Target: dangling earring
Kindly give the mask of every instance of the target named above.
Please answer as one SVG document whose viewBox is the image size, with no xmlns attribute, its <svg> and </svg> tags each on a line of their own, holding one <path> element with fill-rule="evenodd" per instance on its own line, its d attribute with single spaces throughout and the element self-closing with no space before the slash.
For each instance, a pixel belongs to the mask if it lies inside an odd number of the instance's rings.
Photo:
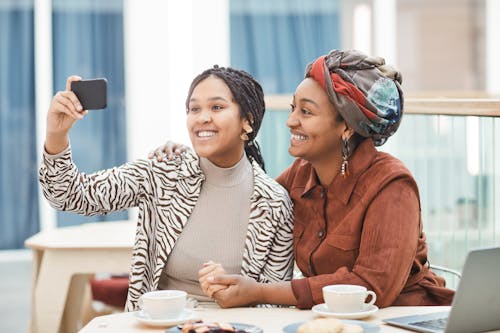
<svg viewBox="0 0 500 333">
<path fill-rule="evenodd" d="M 342 156 L 343 160 L 341 167 L 341 176 L 346 179 L 349 175 L 348 164 L 348 160 L 350 153 L 349 143 L 347 138 L 343 138 L 343 145 L 341 151 Z"/>
</svg>

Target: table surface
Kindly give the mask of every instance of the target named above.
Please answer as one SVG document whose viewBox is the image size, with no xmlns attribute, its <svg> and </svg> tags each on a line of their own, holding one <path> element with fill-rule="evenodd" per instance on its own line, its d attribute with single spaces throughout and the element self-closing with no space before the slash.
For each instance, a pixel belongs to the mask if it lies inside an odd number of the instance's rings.
<svg viewBox="0 0 500 333">
<path fill-rule="evenodd" d="M 57 228 L 41 232 L 31 237 L 25 241 L 25 246 L 32 249 L 49 249 L 56 250 L 79 249 L 100 249 L 119 248 L 132 249 L 134 242 L 136 223 L 129 221 L 115 221 L 111 222 L 96 222 L 67 227 Z"/>
<path fill-rule="evenodd" d="M 262 328 L 265 333 L 269 332 L 276 333 L 283 332 L 283 327 L 290 324 L 307 321 L 318 317 L 315 313 L 309 310 L 300 310 L 292 308 L 237 308 L 229 309 L 207 308 L 196 308 L 194 311 L 201 319 L 208 322 L 219 321 L 250 324 Z M 139 322 L 136 318 L 136 312 L 129 312 L 103 316 L 95 318 L 82 329 L 79 333 L 145 333 L 164 332 L 168 327 L 151 327 Z M 430 312 L 445 311 L 449 310 L 449 307 L 433 306 L 425 306 L 421 307 L 392 307 L 381 309 L 373 315 L 367 318 L 361 319 L 365 322 L 376 324 L 380 326 L 380 332 L 384 333 L 397 332 L 407 332 L 409 331 L 381 323 L 381 320 L 385 318 Z"/>
</svg>

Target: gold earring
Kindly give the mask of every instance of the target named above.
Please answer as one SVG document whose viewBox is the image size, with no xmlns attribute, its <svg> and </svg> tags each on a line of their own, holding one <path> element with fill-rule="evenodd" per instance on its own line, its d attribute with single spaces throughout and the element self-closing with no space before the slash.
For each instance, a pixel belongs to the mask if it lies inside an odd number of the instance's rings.
<svg viewBox="0 0 500 333">
<path fill-rule="evenodd" d="M 248 134 L 253 132 L 253 128 L 247 123 L 246 122 L 243 126 L 244 131 Z"/>
<path fill-rule="evenodd" d="M 243 141 L 248 141 L 249 139 L 248 134 L 252 133 L 253 132 L 253 128 L 247 123 L 246 122 L 243 126 L 244 133 L 241 134 L 240 137 Z"/>
</svg>

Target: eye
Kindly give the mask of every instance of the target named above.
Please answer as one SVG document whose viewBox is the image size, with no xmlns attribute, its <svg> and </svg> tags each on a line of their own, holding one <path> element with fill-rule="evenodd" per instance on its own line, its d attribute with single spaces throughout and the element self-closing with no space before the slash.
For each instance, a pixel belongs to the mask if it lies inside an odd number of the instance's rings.
<svg viewBox="0 0 500 333">
<path fill-rule="evenodd" d="M 311 114 L 313 113 L 308 110 L 304 108 L 302 108 L 301 111 L 302 114 L 309 115 L 313 115 Z"/>
<path fill-rule="evenodd" d="M 194 113 L 199 111 L 200 109 L 200 108 L 196 106 L 193 106 L 188 109 L 188 113 Z"/>
<path fill-rule="evenodd" d="M 290 104 L 290 112 L 293 112 L 296 106 L 294 104 Z"/>
<path fill-rule="evenodd" d="M 212 110 L 217 111 L 219 111 L 223 109 L 223 106 L 219 105 L 213 105 L 212 108 Z"/>
</svg>

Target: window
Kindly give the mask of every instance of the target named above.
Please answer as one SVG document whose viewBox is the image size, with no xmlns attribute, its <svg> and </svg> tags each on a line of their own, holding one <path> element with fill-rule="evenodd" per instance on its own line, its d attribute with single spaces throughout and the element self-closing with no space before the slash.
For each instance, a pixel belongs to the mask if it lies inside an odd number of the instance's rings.
<svg viewBox="0 0 500 333">
<path fill-rule="evenodd" d="M 266 94 L 274 94 L 293 93 L 298 83 L 302 80 L 305 66 L 313 58 L 326 53 L 333 48 L 340 48 L 340 9 L 339 1 L 331 0 L 312 1 L 284 0 L 274 1 L 260 0 L 256 1 L 236 0 L 230 0 L 230 39 L 231 65 L 237 68 L 241 68 L 252 74 L 261 84 Z M 289 139 L 288 130 L 285 125 L 287 114 L 282 112 L 273 112 L 268 107 L 258 138 L 266 165 L 266 171 L 273 177 L 277 176 L 293 159 L 288 155 L 287 148 Z"/>
<path fill-rule="evenodd" d="M 36 120 L 35 113 L 34 48 L 33 26 L 34 22 L 33 1 L 10 1 L 0 0 L 0 155 L 0 249 L 19 248 L 23 247 L 24 239 L 38 231 L 38 204 L 37 169 Z"/>
<path fill-rule="evenodd" d="M 96 78 L 103 77 L 108 79 L 107 106 L 105 110 L 91 110 L 82 122 L 77 122 L 71 131 L 70 137 L 74 160 L 80 171 L 88 173 L 122 164 L 126 161 L 126 137 L 124 91 L 125 82 L 124 73 L 123 18 L 123 0 L 104 1 L 80 0 L 53 0 L 53 47 L 54 91 L 64 90 L 66 79 L 69 75 L 77 74 L 85 78 Z M 57 224 L 61 226 L 79 224 L 83 222 L 124 219 L 128 216 L 126 212 L 119 212 L 104 216 L 86 217 L 77 215 L 73 213 L 57 212 Z"/>
</svg>

